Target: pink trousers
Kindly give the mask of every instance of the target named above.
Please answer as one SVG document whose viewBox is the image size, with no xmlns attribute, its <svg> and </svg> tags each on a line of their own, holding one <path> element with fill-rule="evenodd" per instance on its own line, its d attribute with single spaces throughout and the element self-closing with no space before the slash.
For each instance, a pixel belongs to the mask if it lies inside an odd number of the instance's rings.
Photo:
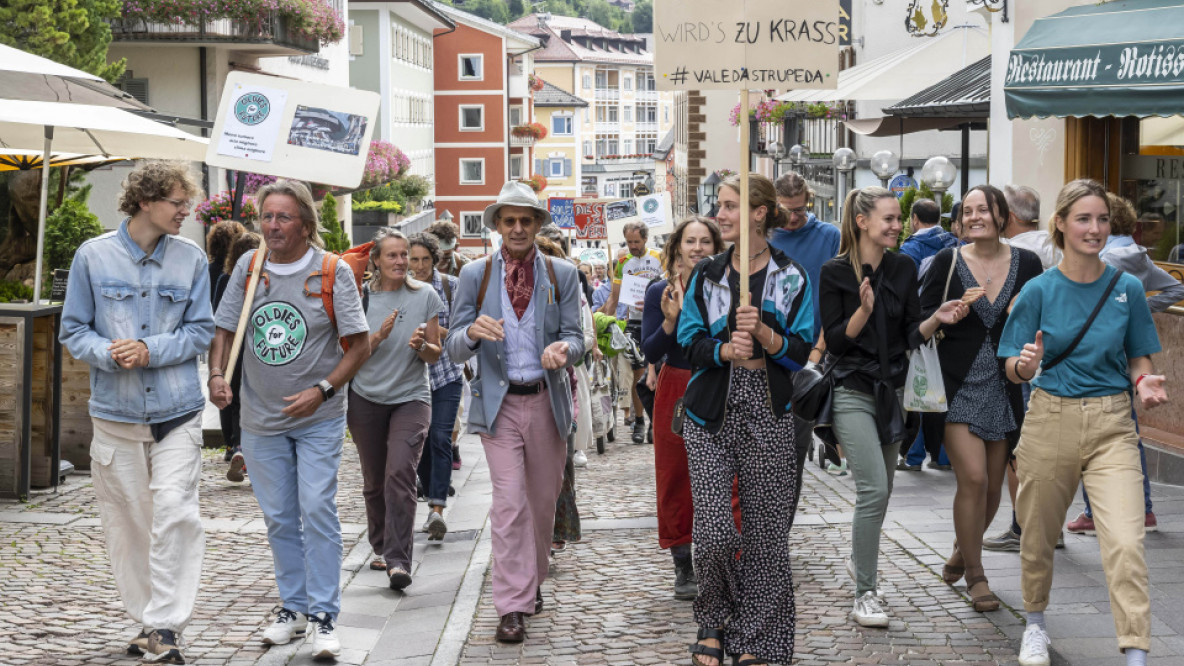
<svg viewBox="0 0 1184 666">
<path fill-rule="evenodd" d="M 536 589 L 547 576 L 556 502 L 561 488 L 567 443 L 559 436 L 547 391 L 536 395 L 506 395 L 494 424 L 495 434 L 481 435 L 492 482 L 492 505 L 490 511 L 493 563 L 492 587 L 494 606 L 499 616 L 512 612 L 534 613 Z"/>
</svg>

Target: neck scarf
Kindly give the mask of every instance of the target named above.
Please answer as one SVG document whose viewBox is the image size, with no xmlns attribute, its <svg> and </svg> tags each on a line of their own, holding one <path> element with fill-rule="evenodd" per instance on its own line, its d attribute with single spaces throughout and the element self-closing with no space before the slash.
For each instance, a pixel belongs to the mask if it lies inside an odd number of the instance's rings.
<svg viewBox="0 0 1184 666">
<path fill-rule="evenodd" d="M 501 252 L 506 267 L 505 272 L 505 285 L 511 301 L 516 317 L 520 320 L 529 304 L 534 288 L 534 261 L 536 254 L 536 250 L 533 246 L 524 259 L 513 259 L 503 245 Z"/>
</svg>

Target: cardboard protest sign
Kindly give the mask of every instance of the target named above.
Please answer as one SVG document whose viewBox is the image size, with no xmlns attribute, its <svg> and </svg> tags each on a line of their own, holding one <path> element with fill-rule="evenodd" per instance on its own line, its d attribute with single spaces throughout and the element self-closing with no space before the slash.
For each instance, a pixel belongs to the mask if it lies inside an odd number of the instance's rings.
<svg viewBox="0 0 1184 666">
<path fill-rule="evenodd" d="M 670 192 L 664 191 L 658 193 L 637 198 L 637 215 L 647 226 L 652 234 L 672 233 L 674 226 L 671 211 Z"/>
<path fill-rule="evenodd" d="M 361 182 L 379 105 L 379 95 L 373 92 L 259 75 L 235 71 L 227 77 L 205 161 L 212 166 L 350 188 L 357 187 Z"/>
<path fill-rule="evenodd" d="M 840 0 L 815 0 L 789 3 L 784 0 L 655 0 L 653 27 L 655 50 L 654 69 L 658 90 L 693 90 L 716 89 L 739 90 L 772 89 L 832 89 L 837 87 L 838 54 L 841 37 Z"/>
<path fill-rule="evenodd" d="M 574 222 L 576 230 L 576 238 L 580 240 L 607 240 L 606 207 L 611 200 L 597 199 L 575 199 L 573 202 Z"/>
<path fill-rule="evenodd" d="M 561 229 L 570 229 L 576 227 L 574 215 L 573 198 L 550 197 L 548 200 L 548 209 L 552 217 L 552 221 Z"/>
</svg>

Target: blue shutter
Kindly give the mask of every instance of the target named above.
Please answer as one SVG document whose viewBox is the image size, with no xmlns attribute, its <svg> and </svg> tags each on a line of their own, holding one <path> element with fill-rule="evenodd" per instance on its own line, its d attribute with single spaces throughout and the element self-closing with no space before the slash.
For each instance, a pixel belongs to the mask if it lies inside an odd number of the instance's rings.
<svg viewBox="0 0 1184 666">
<path fill-rule="evenodd" d="M 565 177 L 571 177 L 573 174 L 572 164 L 572 160 L 564 158 L 564 162 L 563 173 Z"/>
<path fill-rule="evenodd" d="M 543 164 L 543 160 L 536 158 L 534 161 L 534 173 L 538 174 L 542 174 L 544 170 Z"/>
</svg>

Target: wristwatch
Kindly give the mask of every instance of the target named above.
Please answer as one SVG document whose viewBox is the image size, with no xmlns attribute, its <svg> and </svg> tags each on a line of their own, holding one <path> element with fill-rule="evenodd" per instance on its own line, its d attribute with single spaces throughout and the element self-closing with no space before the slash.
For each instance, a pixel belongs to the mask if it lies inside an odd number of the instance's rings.
<svg viewBox="0 0 1184 666">
<path fill-rule="evenodd" d="M 317 384 L 317 388 L 320 390 L 324 402 L 326 402 L 335 395 L 336 390 L 328 380 L 323 380 Z"/>
</svg>

